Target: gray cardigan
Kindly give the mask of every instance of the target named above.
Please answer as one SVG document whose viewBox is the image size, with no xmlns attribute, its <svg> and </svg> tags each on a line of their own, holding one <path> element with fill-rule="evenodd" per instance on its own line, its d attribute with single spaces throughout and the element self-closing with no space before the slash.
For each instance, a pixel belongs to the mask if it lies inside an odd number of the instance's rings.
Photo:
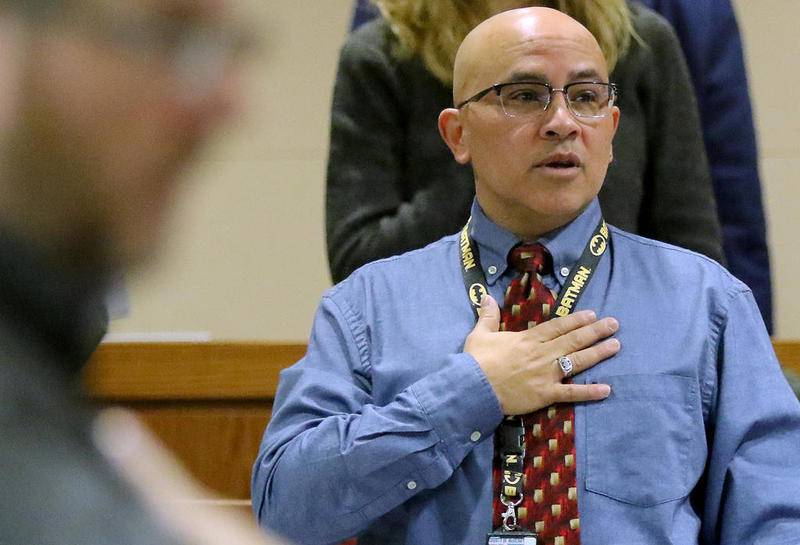
<svg viewBox="0 0 800 545">
<path fill-rule="evenodd" d="M 437 121 L 440 110 L 452 106 L 452 91 L 433 77 L 418 58 L 398 60 L 392 52 L 395 40 L 385 20 L 375 19 L 356 30 L 346 41 L 341 53 L 332 106 L 330 150 L 327 175 L 326 224 L 328 254 L 333 280 L 337 283 L 365 262 L 418 248 L 458 230 L 466 220 L 474 194 L 472 168 L 457 164 L 438 134 Z M 626 230 L 695 250 L 722 262 L 721 238 L 695 98 L 679 43 L 667 21 L 648 9 L 633 4 L 634 26 L 645 45 L 634 42 L 611 76 L 620 89 L 621 120 L 614 142 L 614 158 L 599 196 L 606 221 Z"/>
</svg>

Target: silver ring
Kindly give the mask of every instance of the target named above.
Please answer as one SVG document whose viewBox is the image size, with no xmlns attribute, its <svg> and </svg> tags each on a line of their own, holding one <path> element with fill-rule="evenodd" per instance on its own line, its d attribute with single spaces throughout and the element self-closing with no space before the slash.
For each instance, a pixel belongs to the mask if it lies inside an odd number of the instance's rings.
<svg viewBox="0 0 800 545">
<path fill-rule="evenodd" d="M 565 355 L 560 357 L 556 360 L 564 376 L 564 377 L 568 377 L 572 373 L 574 366 L 573 362 L 570 357 Z"/>
</svg>

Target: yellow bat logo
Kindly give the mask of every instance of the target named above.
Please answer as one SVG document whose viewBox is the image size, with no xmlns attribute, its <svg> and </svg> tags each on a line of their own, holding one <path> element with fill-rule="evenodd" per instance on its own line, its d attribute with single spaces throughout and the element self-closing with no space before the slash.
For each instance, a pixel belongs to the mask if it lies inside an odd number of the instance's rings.
<svg viewBox="0 0 800 545">
<path fill-rule="evenodd" d="M 590 249 L 593 255 L 598 256 L 602 255 L 605 251 L 607 246 L 606 238 L 600 234 L 593 236 L 591 243 Z"/>
<path fill-rule="evenodd" d="M 479 306 L 482 298 L 485 295 L 487 295 L 487 291 L 485 287 L 480 283 L 475 283 L 470 286 L 469 291 L 469 296 L 471 301 L 475 306 Z"/>
</svg>

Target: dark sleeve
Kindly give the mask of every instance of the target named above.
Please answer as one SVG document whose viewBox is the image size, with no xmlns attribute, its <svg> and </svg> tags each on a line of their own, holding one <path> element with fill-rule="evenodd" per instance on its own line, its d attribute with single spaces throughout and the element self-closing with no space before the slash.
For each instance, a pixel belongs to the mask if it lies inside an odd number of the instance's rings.
<svg viewBox="0 0 800 545">
<path fill-rule="evenodd" d="M 697 93 L 706 149 L 709 160 L 722 230 L 725 255 L 730 271 L 751 288 L 768 329 L 772 334 L 772 295 L 765 220 L 759 175 L 756 139 L 741 39 L 734 11 L 728 0 L 703 1 L 689 0 L 660 0 L 653 6 L 673 24 L 680 40 Z"/>
<path fill-rule="evenodd" d="M 166 531 L 144 507 L 94 448 L 87 430 L 80 429 L 66 411 L 56 415 L 38 413 L 34 411 L 0 417 L 0 433 L 4 439 L 0 450 L 0 466 L 4 468 L 0 475 L 0 544 L 64 545 L 69 544 L 92 545 L 178 545 L 177 540 Z"/>
<path fill-rule="evenodd" d="M 355 6 L 351 26 L 351 30 L 354 30 L 373 19 L 380 14 L 377 9 L 369 0 L 357 0 Z"/>
<path fill-rule="evenodd" d="M 402 62 L 392 57 L 388 27 L 381 19 L 365 25 L 350 36 L 341 53 L 332 105 L 330 146 L 326 182 L 326 232 L 328 257 L 333 280 L 338 282 L 364 263 L 420 247 L 458 229 L 458 222 L 466 219 L 473 192 L 470 175 L 450 157 L 438 134 L 436 115 L 440 109 L 437 97 L 444 92 L 419 63 Z"/>
<path fill-rule="evenodd" d="M 694 250 L 724 263 L 720 229 L 707 160 L 705 155 L 695 95 L 683 55 L 676 37 L 666 20 L 641 8 L 638 30 L 644 42 L 641 59 L 644 64 L 640 92 L 646 125 L 648 163 L 645 178 L 646 182 L 640 221 L 640 234 Z"/>
</svg>

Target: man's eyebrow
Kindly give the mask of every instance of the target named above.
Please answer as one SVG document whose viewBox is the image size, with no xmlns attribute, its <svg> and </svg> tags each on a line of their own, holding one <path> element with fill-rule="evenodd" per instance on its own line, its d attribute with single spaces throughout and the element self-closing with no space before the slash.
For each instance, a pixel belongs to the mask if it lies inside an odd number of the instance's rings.
<svg viewBox="0 0 800 545">
<path fill-rule="evenodd" d="M 544 83 L 549 82 L 547 77 L 543 74 L 539 72 L 529 71 L 520 71 L 512 73 L 506 81 L 509 82 L 518 82 L 527 81 Z M 570 72 L 569 77 L 569 81 L 584 80 L 598 80 L 602 79 L 599 71 L 593 68 L 586 68 Z"/>
<path fill-rule="evenodd" d="M 511 82 L 533 81 L 534 82 L 547 82 L 547 78 L 543 74 L 536 72 L 525 71 L 523 72 L 516 72 L 512 73 L 506 81 Z"/>
<path fill-rule="evenodd" d="M 585 69 L 573 72 L 570 73 L 570 80 L 573 81 L 581 79 L 587 79 L 598 80 L 602 79 L 600 73 L 596 69 L 592 68 Z"/>
</svg>

